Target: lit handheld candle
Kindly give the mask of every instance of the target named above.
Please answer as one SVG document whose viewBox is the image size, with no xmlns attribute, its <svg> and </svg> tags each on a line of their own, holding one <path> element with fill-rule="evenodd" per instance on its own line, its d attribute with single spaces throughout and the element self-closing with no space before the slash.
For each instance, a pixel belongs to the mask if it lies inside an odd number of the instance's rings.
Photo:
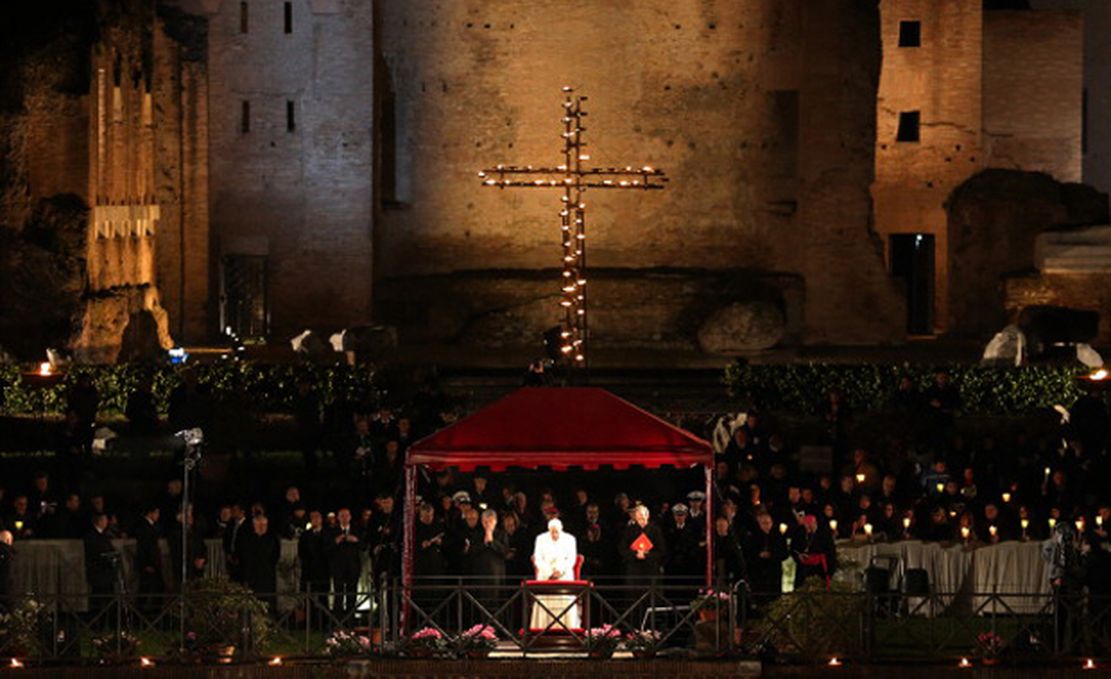
<svg viewBox="0 0 1111 679">
<path fill-rule="evenodd" d="M 1079 533 L 1083 533 L 1085 529 L 1085 521 L 1083 517 L 1079 517 L 1075 522 L 1076 529 Z"/>
<path fill-rule="evenodd" d="M 1102 528 L 1104 521 L 1102 515 L 1098 515 L 1095 517 L 1095 521 L 1098 528 Z"/>
<path fill-rule="evenodd" d="M 944 490 L 945 484 L 940 482 L 939 481 L 936 485 L 936 489 L 938 493 L 942 493 Z"/>
<path fill-rule="evenodd" d="M 1006 492 L 1002 493 L 1001 497 L 1004 503 L 1009 503 L 1011 500 L 1011 495 L 1009 492 Z"/>
<path fill-rule="evenodd" d="M 829 519 L 829 527 L 832 533 L 836 534 L 838 526 L 838 523 L 836 519 Z"/>
<path fill-rule="evenodd" d="M 958 667 L 963 668 L 971 668 L 972 664 L 968 658 L 962 657 L 958 663 Z"/>
<path fill-rule="evenodd" d="M 856 481 L 858 484 L 862 484 L 865 480 L 866 476 L 862 473 L 857 473 L 855 477 Z"/>
<path fill-rule="evenodd" d="M 780 523 L 779 526 L 779 530 L 781 534 L 785 534 L 786 533 L 788 529 L 788 525 L 785 523 Z"/>
<path fill-rule="evenodd" d="M 1047 467 L 1044 468 L 1044 472 L 1045 480 L 1048 480 L 1051 473 L 1051 468 L 1047 466 Z"/>
<path fill-rule="evenodd" d="M 989 525 L 989 532 L 992 538 L 997 537 L 998 530 L 996 526 L 995 525 L 991 525 L 990 527 Z"/>
<path fill-rule="evenodd" d="M 1048 524 L 1051 531 L 1055 528 L 1056 524 L 1056 519 L 1052 517 L 1051 516 L 1048 520 Z"/>
<path fill-rule="evenodd" d="M 968 540 L 970 536 L 970 528 L 966 526 L 961 526 L 960 531 L 963 540 Z"/>
<path fill-rule="evenodd" d="M 870 538 L 873 534 L 873 525 L 870 523 L 865 523 L 863 527 L 865 535 Z"/>
<path fill-rule="evenodd" d="M 902 521 L 904 529 L 908 530 L 911 524 L 911 518 L 909 517 L 904 517 Z"/>
</svg>

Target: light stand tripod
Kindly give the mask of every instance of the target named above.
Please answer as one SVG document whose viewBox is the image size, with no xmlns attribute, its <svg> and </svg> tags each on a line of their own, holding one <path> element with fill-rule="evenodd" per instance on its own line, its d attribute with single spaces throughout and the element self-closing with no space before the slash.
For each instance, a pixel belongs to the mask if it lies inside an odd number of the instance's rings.
<svg viewBox="0 0 1111 679">
<path fill-rule="evenodd" d="M 201 448 L 203 441 L 203 432 L 199 427 L 178 432 L 174 435 L 182 438 L 185 445 L 185 452 L 183 458 L 183 480 L 181 510 L 181 558 L 180 603 L 180 631 L 179 650 L 183 655 L 185 651 L 186 627 L 186 590 L 190 560 L 188 546 L 190 529 L 189 522 L 189 513 L 191 509 L 191 479 L 193 470 L 197 467 L 201 459 Z"/>
</svg>

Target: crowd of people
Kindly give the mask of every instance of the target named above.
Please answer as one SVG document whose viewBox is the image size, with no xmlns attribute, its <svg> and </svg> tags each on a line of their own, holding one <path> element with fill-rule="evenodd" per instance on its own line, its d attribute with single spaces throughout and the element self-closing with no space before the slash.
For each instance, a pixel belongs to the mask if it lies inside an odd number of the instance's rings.
<svg viewBox="0 0 1111 679">
<path fill-rule="evenodd" d="M 0 488 L 0 533 L 20 541 L 41 538 L 84 539 L 87 574 L 93 593 L 111 593 L 117 585 L 111 538 L 129 536 L 138 540 L 134 569 L 140 576 L 139 593 L 154 607 L 156 595 L 173 588 L 183 563 L 199 576 L 207 570 L 204 539 L 221 539 L 228 576 L 271 598 L 275 591 L 281 539 L 296 540 L 302 588 L 316 592 L 334 592 L 333 605 L 342 613 L 353 610 L 365 555 L 375 580 L 401 573 L 404 503 L 412 503 L 417 516 L 413 567 L 417 577 L 470 577 L 513 582 L 535 576 L 534 543 L 557 519 L 563 531 L 575 537 L 584 578 L 640 582 L 665 575 L 694 581 L 704 577 L 709 534 L 717 582 L 745 581 L 754 593 L 773 596 L 781 591 L 785 562 L 794 561 L 796 584 L 812 576 L 828 580 L 836 569 L 838 540 L 923 540 L 986 545 L 1013 540 L 1045 540 L 1061 527 L 1071 529 L 1096 573 L 1109 571 L 1111 507 L 1106 491 L 1107 408 L 1098 396 L 1082 396 L 1054 436 L 1033 439 L 1020 432 L 1005 441 L 986 436 L 973 445 L 958 435 L 959 391 L 941 371 L 930 388 L 920 392 L 906 379 L 892 397 L 888 422 L 890 446 L 878 451 L 859 446 L 851 437 L 853 415 L 839 391 L 830 391 L 819 414 L 823 433 L 813 441 L 797 441 L 755 407 L 727 427 L 728 441 L 716 460 L 712 503 L 707 502 L 700 475 L 676 471 L 592 473 L 421 473 L 416 498 L 403 496 L 402 467 L 406 448 L 421 434 L 449 423 L 454 417 L 351 404 L 323 406 L 309 382 L 301 382 L 294 421 L 308 479 L 327 492 L 308 493 L 306 484 L 285 484 L 274 497 L 226 498 L 182 510 L 180 479 L 169 480 L 160 496 L 128 516 L 123 499 L 56 488 L 47 472 L 35 474 L 26 487 Z M 174 426 L 185 426 L 205 413 L 188 391 L 177 396 Z M 88 385 L 79 385 L 69 420 L 79 423 L 90 414 Z M 156 544 L 161 537 L 169 542 L 174 570 L 166 574 Z M 331 474 L 322 480 L 318 457 L 334 457 Z M 180 554 L 182 529 L 193 535 L 191 554 Z M 799 454 L 802 443 L 813 444 L 806 456 Z M 128 414 L 148 412 L 138 404 Z"/>
</svg>

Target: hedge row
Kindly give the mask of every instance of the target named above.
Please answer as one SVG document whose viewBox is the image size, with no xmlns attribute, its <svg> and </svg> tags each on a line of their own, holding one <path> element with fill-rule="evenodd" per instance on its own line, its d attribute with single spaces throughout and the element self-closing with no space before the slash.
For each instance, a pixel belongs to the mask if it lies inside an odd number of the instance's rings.
<svg viewBox="0 0 1111 679">
<path fill-rule="evenodd" d="M 1042 365 L 1007 368 L 961 365 L 933 366 L 903 365 L 781 364 L 771 365 L 731 365 L 726 370 L 725 381 L 734 397 L 747 399 L 765 409 L 802 413 L 817 413 L 823 408 L 830 390 L 839 388 L 851 408 L 858 410 L 884 410 L 890 406 L 899 381 L 904 376 L 909 376 L 921 392 L 933 383 L 934 374 L 939 370 L 947 371 L 962 397 L 962 413 L 984 415 L 1013 414 L 1060 404 L 1069 407 L 1082 392 L 1076 376 L 1085 373 L 1082 368 L 1053 365 Z"/>
<path fill-rule="evenodd" d="M 214 400 L 219 403 L 236 402 L 262 412 L 286 412 L 292 409 L 300 379 L 307 378 L 314 384 L 318 397 L 326 404 L 340 398 L 361 400 L 378 396 L 374 370 L 365 367 L 353 368 L 345 366 L 317 366 L 306 364 L 262 364 L 250 362 L 228 361 L 188 367 L 196 374 L 199 384 L 207 387 Z M 44 387 L 37 379 L 25 379 L 22 366 L 0 363 L 0 413 L 9 415 L 38 413 L 57 414 L 64 409 L 66 392 L 82 372 L 90 375 L 99 394 L 101 414 L 123 413 L 130 393 L 144 375 L 152 378 L 156 404 L 162 414 L 166 412 L 170 392 L 181 383 L 183 367 L 130 365 L 76 367 L 56 383 Z"/>
</svg>

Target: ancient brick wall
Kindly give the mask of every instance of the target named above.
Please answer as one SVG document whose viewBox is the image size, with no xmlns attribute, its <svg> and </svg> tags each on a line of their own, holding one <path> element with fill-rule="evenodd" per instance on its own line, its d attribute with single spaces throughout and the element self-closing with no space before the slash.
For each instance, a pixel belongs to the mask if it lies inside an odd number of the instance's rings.
<svg viewBox="0 0 1111 679">
<path fill-rule="evenodd" d="M 209 18 L 209 128 L 211 208 L 215 258 L 242 253 L 267 256 L 267 292 L 271 331 L 276 335 L 291 334 L 309 326 L 330 329 L 367 321 L 370 315 L 373 148 L 373 3 L 360 0 L 297 0 L 290 2 L 251 0 L 246 3 L 227 1 L 198 3 Z M 291 32 L 285 33 L 285 5 L 291 6 Z M 247 7 L 246 33 L 243 29 L 242 4 Z M 249 131 L 243 131 L 244 116 L 248 117 Z"/>
<path fill-rule="evenodd" d="M 493 3 L 465 0 L 448 3 L 384 3 L 380 4 L 383 114 L 384 183 L 393 190 L 376 226 L 376 276 L 383 281 L 432 274 L 450 286 L 453 272 L 502 271 L 505 278 L 559 264 L 558 195 L 539 192 L 482 189 L 474 171 L 494 163 L 557 164 L 563 85 L 589 96 L 586 139 L 592 162 L 603 166 L 648 164 L 665 168 L 673 179 L 667 190 L 648 194 L 616 191 L 587 196 L 589 264 L 612 271 L 662 267 L 689 272 L 693 280 L 715 270 L 753 270 L 806 276 L 804 337 L 810 341 L 872 343 L 898 337 L 902 310 L 883 269 L 881 253 L 869 228 L 875 83 L 879 63 L 877 9 L 871 3 L 750 0 L 691 3 L 654 0 L 635 4 L 573 0 L 557 6 L 521 0 Z M 599 306 L 592 325 L 598 336 L 619 336 L 622 317 Z M 411 302 L 417 309 L 434 301 L 414 296 Z M 615 303 L 634 308 L 641 300 L 631 297 Z M 687 318 L 687 331 L 693 337 L 698 321 Z M 662 317 L 685 318 L 676 308 Z M 858 84 L 846 72 L 865 76 Z"/>
<path fill-rule="evenodd" d="M 981 61 L 983 22 L 981 3 L 962 0 L 881 0 L 883 64 L 877 97 L 876 174 L 872 192 L 875 203 L 875 227 L 887 248 L 891 234 L 908 233 L 932 234 L 935 238 L 935 328 L 946 328 L 949 281 L 948 237 L 944 201 L 951 191 L 985 165 L 981 148 Z M 897 141 L 900 114 L 917 111 L 920 116 L 918 141 Z M 905 22 L 919 22 L 920 46 L 899 46 L 901 26 Z"/>
<path fill-rule="evenodd" d="M 988 166 L 1015 169 L 1036 169 L 1050 174 L 1060 181 L 1076 182 L 1081 180 L 1081 106 L 1083 79 L 1083 23 L 1079 11 L 1056 10 L 1052 11 L 998 11 L 985 13 L 983 50 L 984 150 Z"/>
</svg>

